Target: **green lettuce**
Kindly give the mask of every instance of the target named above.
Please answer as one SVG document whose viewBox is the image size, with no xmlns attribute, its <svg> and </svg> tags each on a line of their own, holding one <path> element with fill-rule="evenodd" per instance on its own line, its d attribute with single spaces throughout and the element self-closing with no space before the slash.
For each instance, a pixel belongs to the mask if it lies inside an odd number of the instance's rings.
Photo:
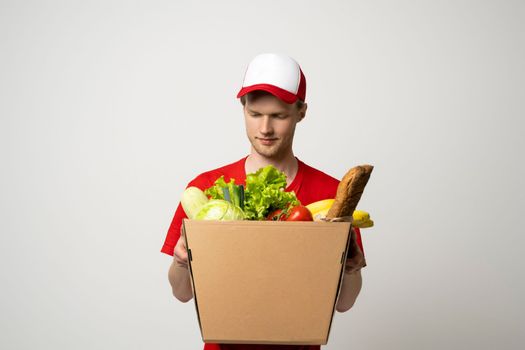
<svg viewBox="0 0 525 350">
<path fill-rule="evenodd" d="M 241 203 L 237 203 L 239 196 L 237 194 L 240 186 L 236 185 L 233 178 L 227 184 L 223 175 L 215 181 L 214 185 L 205 190 L 205 194 L 212 199 L 225 200 L 230 200 L 236 207 L 241 207 L 244 212 L 244 219 L 249 220 L 265 220 L 269 213 L 278 209 L 286 210 L 291 207 L 301 204 L 294 192 L 286 192 L 286 175 L 271 165 L 269 165 L 251 174 L 247 174 L 246 179 L 246 187 L 244 191 L 244 207 Z M 223 193 L 226 188 L 231 199 L 225 198 Z"/>
<path fill-rule="evenodd" d="M 215 181 L 213 186 L 208 188 L 204 191 L 205 194 L 211 198 L 209 199 L 218 199 L 225 200 L 224 195 L 223 188 L 228 188 L 228 191 L 229 190 L 235 186 L 235 180 L 231 178 L 229 183 L 226 183 L 224 176 L 222 176 Z"/>
<path fill-rule="evenodd" d="M 291 206 L 301 205 L 294 192 L 285 192 L 286 184 L 286 175 L 271 165 L 268 165 L 254 173 L 248 174 L 246 178 L 246 185 L 244 207 L 245 219 L 250 220 L 265 220 L 269 213 L 277 209 L 281 209 L 285 210 Z"/>
<path fill-rule="evenodd" d="M 237 206 L 243 209 L 244 189 L 242 185 L 235 185 L 235 179 L 230 179 L 229 183 L 225 183 L 224 176 L 219 177 L 211 188 L 206 189 L 204 193 L 212 199 L 219 199 L 228 201 Z M 226 193 L 227 199 L 225 196 Z"/>
</svg>

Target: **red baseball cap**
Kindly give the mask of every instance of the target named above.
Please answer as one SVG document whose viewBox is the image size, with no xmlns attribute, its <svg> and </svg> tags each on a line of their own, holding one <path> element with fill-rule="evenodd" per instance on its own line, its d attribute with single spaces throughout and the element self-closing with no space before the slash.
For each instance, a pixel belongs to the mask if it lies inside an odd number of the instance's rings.
<svg viewBox="0 0 525 350">
<path fill-rule="evenodd" d="M 266 53 L 257 56 L 250 62 L 246 71 L 242 87 L 236 96 L 238 98 L 252 91 L 259 90 L 267 91 L 288 104 L 294 103 L 299 99 L 305 102 L 306 88 L 306 81 L 303 73 L 298 63 L 290 57 L 282 54 Z"/>
</svg>

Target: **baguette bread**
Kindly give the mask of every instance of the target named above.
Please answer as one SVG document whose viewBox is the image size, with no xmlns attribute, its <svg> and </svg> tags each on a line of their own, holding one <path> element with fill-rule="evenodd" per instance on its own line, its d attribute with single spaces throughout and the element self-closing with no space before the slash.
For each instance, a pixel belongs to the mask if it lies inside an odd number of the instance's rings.
<svg viewBox="0 0 525 350">
<path fill-rule="evenodd" d="M 359 201 L 373 169 L 373 166 L 369 165 L 362 165 L 354 167 L 347 172 L 339 184 L 334 202 L 326 216 L 327 219 L 331 219 L 345 217 L 351 217 Z"/>
<path fill-rule="evenodd" d="M 326 218 L 330 221 L 335 221 L 351 219 L 353 213 L 356 208 L 373 169 L 372 165 L 361 165 L 350 169 L 345 175 L 339 184 L 334 202 L 327 214 Z M 352 274 L 358 271 L 367 265 L 364 255 L 357 243 L 355 230 L 352 229 L 350 233 L 351 235 L 347 249 L 348 249 L 347 258 L 344 269 L 346 274 Z"/>
</svg>

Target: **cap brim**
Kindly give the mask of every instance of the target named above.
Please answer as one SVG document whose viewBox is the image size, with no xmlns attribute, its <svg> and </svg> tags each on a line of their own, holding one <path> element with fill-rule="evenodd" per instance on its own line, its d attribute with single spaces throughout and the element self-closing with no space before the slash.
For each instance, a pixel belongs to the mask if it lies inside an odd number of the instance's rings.
<svg viewBox="0 0 525 350">
<path fill-rule="evenodd" d="M 298 99 L 298 97 L 292 93 L 286 90 L 280 88 L 273 85 L 267 84 L 258 84 L 242 88 L 237 95 L 237 99 L 245 95 L 250 92 L 260 90 L 268 92 L 275 96 L 284 102 L 290 104 L 295 103 Z"/>
</svg>

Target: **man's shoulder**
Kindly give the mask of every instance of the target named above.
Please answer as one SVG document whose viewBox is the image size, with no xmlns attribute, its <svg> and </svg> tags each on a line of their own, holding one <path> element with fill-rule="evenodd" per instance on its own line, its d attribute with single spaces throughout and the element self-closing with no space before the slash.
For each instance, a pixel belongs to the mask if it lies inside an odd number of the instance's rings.
<svg viewBox="0 0 525 350">
<path fill-rule="evenodd" d="M 239 181 L 244 179 L 244 164 L 246 157 L 239 160 L 204 172 L 196 176 L 187 186 L 194 186 L 198 187 L 202 189 L 210 187 L 219 177 L 224 176 L 226 183 L 232 178 Z M 243 177 L 242 179 L 239 177 Z"/>
</svg>

